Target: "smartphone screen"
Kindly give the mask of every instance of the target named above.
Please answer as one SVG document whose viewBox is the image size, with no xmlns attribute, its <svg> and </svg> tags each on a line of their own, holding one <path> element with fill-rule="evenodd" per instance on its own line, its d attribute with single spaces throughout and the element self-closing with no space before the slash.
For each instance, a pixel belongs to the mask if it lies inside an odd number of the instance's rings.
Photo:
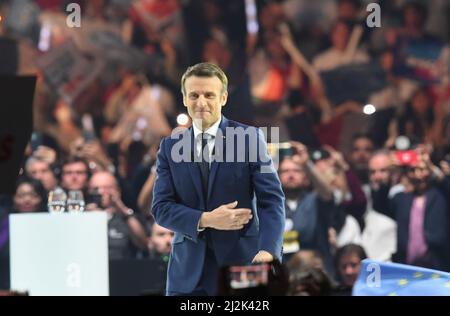
<svg viewBox="0 0 450 316">
<path fill-rule="evenodd" d="M 85 142 L 89 142 L 96 139 L 96 138 L 93 121 L 92 116 L 89 114 L 84 114 L 82 117 L 83 137 L 85 141 Z"/>
<path fill-rule="evenodd" d="M 233 266 L 229 268 L 229 273 L 230 287 L 233 289 L 242 289 L 255 287 L 260 286 L 264 286 L 268 284 L 268 276 L 270 265 L 268 264 L 254 264 L 256 265 L 240 266 Z"/>
<path fill-rule="evenodd" d="M 395 152 L 396 157 L 400 165 L 406 166 L 410 166 L 415 165 L 418 163 L 418 156 L 416 151 L 412 150 L 409 150 L 405 151 L 399 151 Z"/>
</svg>

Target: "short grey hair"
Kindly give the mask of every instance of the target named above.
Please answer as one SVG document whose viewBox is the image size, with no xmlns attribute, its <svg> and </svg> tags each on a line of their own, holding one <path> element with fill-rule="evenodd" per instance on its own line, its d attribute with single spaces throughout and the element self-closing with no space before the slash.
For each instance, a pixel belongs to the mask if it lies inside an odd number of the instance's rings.
<svg viewBox="0 0 450 316">
<path fill-rule="evenodd" d="M 46 163 L 49 167 L 50 169 L 50 164 L 45 160 L 39 157 L 32 155 L 26 160 L 25 166 L 25 170 L 29 175 L 29 170 L 34 163 L 38 162 L 42 162 Z"/>
<path fill-rule="evenodd" d="M 181 81 L 181 91 L 184 96 L 186 94 L 185 87 L 185 83 L 186 79 L 192 76 L 205 77 L 217 77 L 222 83 L 222 92 L 221 90 L 222 95 L 227 91 L 228 87 L 228 79 L 226 75 L 222 69 L 218 66 L 212 63 L 206 62 L 202 62 L 204 63 L 199 63 L 189 67 L 187 69 L 183 75 Z"/>
</svg>

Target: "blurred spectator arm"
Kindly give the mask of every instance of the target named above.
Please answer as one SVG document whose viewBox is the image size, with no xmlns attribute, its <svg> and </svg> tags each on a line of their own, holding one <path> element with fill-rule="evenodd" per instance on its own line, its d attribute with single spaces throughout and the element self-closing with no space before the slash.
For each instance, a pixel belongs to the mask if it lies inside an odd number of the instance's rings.
<svg viewBox="0 0 450 316">
<path fill-rule="evenodd" d="M 115 169 L 113 164 L 100 143 L 97 139 L 87 142 L 81 137 L 70 143 L 69 150 L 69 154 L 72 156 L 76 156 L 83 157 L 89 163 L 89 167 L 97 170 L 108 171 L 115 174 Z M 90 164 L 93 163 L 94 165 Z"/>
<path fill-rule="evenodd" d="M 123 202 L 119 197 L 115 197 L 113 201 L 114 201 L 116 208 L 119 212 L 124 218 L 130 230 L 131 234 L 131 238 L 134 245 L 140 249 L 146 249 L 148 244 L 148 238 L 144 228 L 140 221 L 134 216 L 130 215 L 130 210 Z"/>
<path fill-rule="evenodd" d="M 178 81 L 182 74 L 178 66 L 178 60 L 176 48 L 174 46 L 168 39 L 162 39 L 160 45 L 162 51 L 164 55 L 164 71 L 165 75 L 170 81 L 174 83 L 178 83 Z"/>
<path fill-rule="evenodd" d="M 320 80 L 320 76 L 316 70 L 307 60 L 301 52 L 296 46 L 292 38 L 289 28 L 286 24 L 280 24 L 281 39 L 281 43 L 286 52 L 288 53 L 291 58 L 305 73 L 312 82 Z"/>
<path fill-rule="evenodd" d="M 109 98 L 104 109 L 104 116 L 107 122 L 112 123 L 117 123 L 118 120 L 119 122 L 120 116 L 124 113 L 120 112 L 123 111 L 123 107 L 125 107 L 127 103 L 127 91 L 121 85 Z"/>
<path fill-rule="evenodd" d="M 121 32 L 123 41 L 126 43 L 130 43 L 131 42 L 134 30 L 134 26 L 131 20 L 130 19 L 126 19 L 122 24 Z"/>
<path fill-rule="evenodd" d="M 358 178 L 349 169 L 345 174 L 349 192 L 352 198 L 348 201 L 343 201 L 343 206 L 345 206 L 347 212 L 354 217 L 359 221 L 363 221 L 363 216 L 366 210 L 367 200 L 365 195 L 362 189 L 362 186 Z"/>
<path fill-rule="evenodd" d="M 283 47 L 293 61 L 307 76 L 310 82 L 312 98 L 321 111 L 321 122 L 324 124 L 330 121 L 334 116 L 334 111 L 325 93 L 322 79 L 317 71 L 307 60 L 301 52 L 296 46 L 292 38 L 292 36 L 287 25 L 285 24 L 280 25 L 281 43 Z"/>
<path fill-rule="evenodd" d="M 148 244 L 148 239 L 144 228 L 140 222 L 136 217 L 129 217 L 127 220 L 128 227 L 130 228 L 132 240 L 136 247 L 137 247 L 142 250 L 146 249 Z"/>
<path fill-rule="evenodd" d="M 325 180 L 322 176 L 316 169 L 312 161 L 308 161 L 305 166 L 305 171 L 307 175 L 311 181 L 315 190 L 316 190 L 320 198 L 325 201 L 329 201 L 333 200 L 333 196 L 334 197 L 332 188 Z"/>
<path fill-rule="evenodd" d="M 149 214 L 150 216 L 149 211 L 150 211 L 153 198 L 153 188 L 155 183 L 156 175 L 156 168 L 152 167 L 150 174 L 140 192 L 138 198 L 137 203 L 140 210 L 144 215 L 146 218 Z"/>
<path fill-rule="evenodd" d="M 443 94 L 444 95 L 445 91 L 443 92 L 439 92 L 438 103 L 434 107 L 435 119 L 429 133 L 430 140 L 434 146 L 442 146 L 445 142 L 445 137 L 444 133 L 445 127 L 445 111 L 444 106 L 445 102 Z M 441 90 L 445 90 L 442 87 Z"/>
<path fill-rule="evenodd" d="M 55 135 L 58 140 L 58 144 L 68 151 L 68 145 L 74 140 L 81 136 L 81 131 L 75 124 L 72 119 L 71 110 L 69 105 L 60 100 L 57 104 L 55 110 L 54 114 L 58 124 L 56 128 L 57 130 Z"/>
<path fill-rule="evenodd" d="M 381 185 L 377 188 L 372 188 L 371 192 L 372 196 L 373 209 L 381 213 L 394 219 L 395 221 L 395 216 L 394 212 L 393 201 L 389 198 L 389 194 L 391 187 L 388 185 Z"/>
<path fill-rule="evenodd" d="M 362 111 L 362 109 L 361 104 L 352 100 L 348 100 L 338 105 L 335 110 L 335 115 L 338 116 L 344 115 L 344 114 L 352 112 L 357 113 L 361 113 Z"/>
<path fill-rule="evenodd" d="M 307 148 L 304 144 L 294 141 L 290 141 L 291 144 L 294 150 L 293 161 L 303 167 L 307 176 L 311 181 L 320 198 L 325 201 L 331 201 L 333 198 L 333 191 L 331 187 L 323 177 L 316 169 L 314 163 L 310 160 Z"/>
<path fill-rule="evenodd" d="M 107 170 L 112 172 L 115 171 L 110 169 L 113 165 L 100 143 L 99 140 L 94 140 L 83 144 L 79 153 L 82 157 L 86 158 L 90 162 L 94 162 L 99 169 L 103 170 Z"/>
<path fill-rule="evenodd" d="M 398 133 L 398 123 L 396 118 L 389 123 L 388 130 L 388 138 L 383 146 L 388 149 L 394 147 L 396 138 L 399 136 Z"/>
<path fill-rule="evenodd" d="M 429 144 L 418 145 L 417 150 L 418 152 L 421 160 L 425 162 L 426 166 L 429 170 L 431 174 L 432 179 L 440 183 L 444 180 L 445 176 L 445 173 L 437 166 L 432 162 L 430 155 L 432 154 L 433 150 L 433 145 Z"/>
<path fill-rule="evenodd" d="M 325 93 L 323 85 L 323 81 L 319 77 L 317 80 L 311 81 L 311 96 L 314 103 L 317 106 L 321 113 L 320 120 L 321 124 L 326 124 L 333 119 L 335 115 L 334 110 L 330 102 Z"/>
<path fill-rule="evenodd" d="M 350 62 L 353 60 L 362 37 L 364 30 L 362 26 L 360 25 L 356 25 L 352 30 L 349 41 L 347 45 L 347 47 L 345 51 L 345 57 L 348 62 Z"/>
</svg>

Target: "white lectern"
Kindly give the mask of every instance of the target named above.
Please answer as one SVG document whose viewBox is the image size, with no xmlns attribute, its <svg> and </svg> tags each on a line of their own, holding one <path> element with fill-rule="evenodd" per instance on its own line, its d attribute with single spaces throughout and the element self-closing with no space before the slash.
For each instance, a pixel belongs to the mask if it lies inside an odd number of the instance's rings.
<svg viewBox="0 0 450 316">
<path fill-rule="evenodd" d="M 73 213 L 52 214 L 48 213 L 18 214 L 10 215 L 10 245 L 11 289 L 18 291 L 28 291 L 31 296 L 47 296 L 51 295 L 64 296 L 82 296 L 86 295 L 109 296 L 108 246 L 107 233 L 107 212 L 86 212 L 84 213 Z"/>
</svg>

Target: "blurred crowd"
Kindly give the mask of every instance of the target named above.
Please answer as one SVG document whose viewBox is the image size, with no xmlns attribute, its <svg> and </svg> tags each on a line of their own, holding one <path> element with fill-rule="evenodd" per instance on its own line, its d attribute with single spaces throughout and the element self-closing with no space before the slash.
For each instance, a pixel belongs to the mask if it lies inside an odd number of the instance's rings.
<svg viewBox="0 0 450 316">
<path fill-rule="evenodd" d="M 14 196 L 0 196 L 0 266 L 8 267 L 8 213 L 48 212 L 48 193 L 57 190 L 82 192 L 86 210 L 103 210 L 108 213 L 109 259 L 158 258 L 166 262 L 171 248 L 172 232 L 154 223 L 151 213 L 152 190 L 155 179 L 155 160 L 160 140 L 177 127 L 191 125 L 180 97 L 180 78 L 187 66 L 202 61 L 214 62 L 224 70 L 229 80 L 229 98 L 223 112 L 227 118 L 256 126 L 280 128 L 280 142 L 289 144 L 279 148 L 278 172 L 286 198 L 286 229 L 284 239 L 284 262 L 290 273 L 290 295 L 349 295 L 358 274 L 361 260 L 365 258 L 397 262 L 450 271 L 450 128 L 449 33 L 450 2 L 443 0 L 417 1 L 307 0 L 92 0 L 88 1 L 42 0 L 0 0 L 0 40 L 14 40 L 15 74 L 38 76 L 33 108 L 34 132 L 26 151 Z M 366 6 L 372 2 L 379 2 L 381 9 L 381 27 L 368 28 Z M 81 7 L 81 27 L 69 28 L 66 24 L 68 3 L 78 3 Z M 9 288 L 8 273 L 1 269 L 0 288 Z"/>
</svg>

